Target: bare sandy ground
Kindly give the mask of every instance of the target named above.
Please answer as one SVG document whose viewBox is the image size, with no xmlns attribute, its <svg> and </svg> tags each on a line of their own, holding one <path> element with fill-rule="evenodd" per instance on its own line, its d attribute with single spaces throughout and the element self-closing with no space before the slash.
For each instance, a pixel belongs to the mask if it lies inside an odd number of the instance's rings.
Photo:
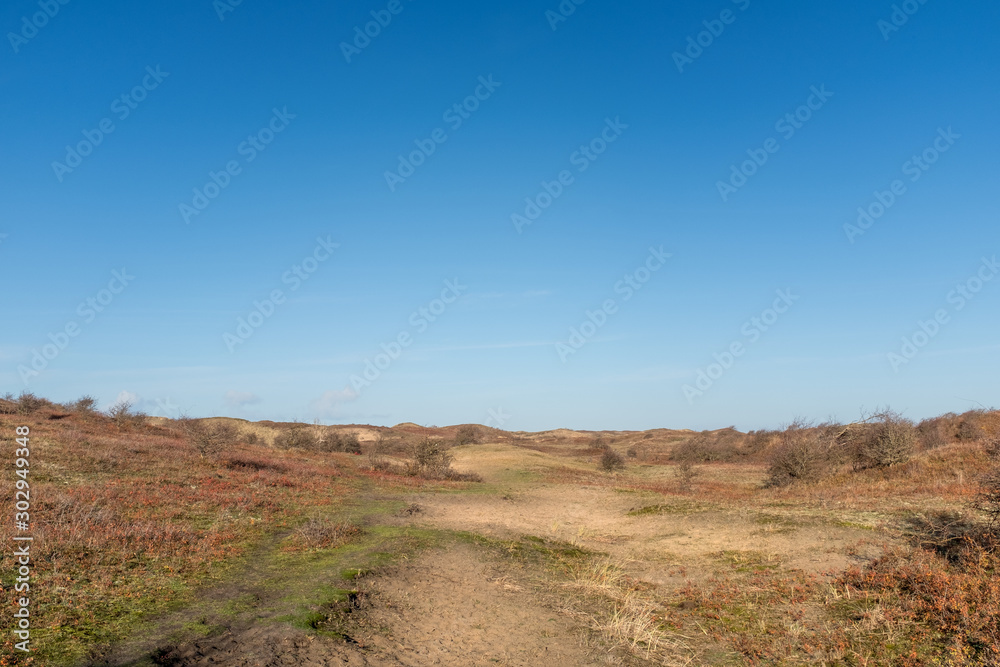
<svg viewBox="0 0 1000 667">
<path fill-rule="evenodd" d="M 376 578 L 359 581 L 359 594 L 355 618 L 344 627 L 349 633 L 346 640 L 319 637 L 282 625 L 262 625 L 231 629 L 223 634 L 174 648 L 160 658 L 158 664 L 179 667 L 225 666 L 238 667 L 319 666 L 326 665 L 422 667 L 426 665 L 467 666 L 607 665 L 602 654 L 586 648 L 586 636 L 571 618 L 539 603 L 537 597 L 503 573 L 502 569 L 483 561 L 474 548 L 461 546 L 445 550 L 435 549 L 380 573 Z"/>
<path fill-rule="evenodd" d="M 371 583 L 372 611 L 364 616 L 362 628 L 369 630 L 353 637 L 382 662 L 372 663 L 418 667 L 425 665 L 506 665 L 513 666 L 606 664 L 593 656 L 584 645 L 584 638 L 573 620 L 555 610 L 539 604 L 538 599 L 495 566 L 482 562 L 472 548 L 459 548 L 427 552 L 416 560 L 397 567 Z"/>
<path fill-rule="evenodd" d="M 463 542 L 423 552 L 355 581 L 359 594 L 339 630 L 346 638 L 320 637 L 282 624 L 260 624 L 231 628 L 219 635 L 170 649 L 156 664 L 177 666 L 384 665 L 388 666 L 565 665 L 609 665 L 681 664 L 685 662 L 654 663 L 596 642 L 592 627 L 560 601 L 559 584 L 552 584 L 554 595 L 546 595 L 544 574 L 520 572 L 488 551 Z M 542 482 L 545 472 L 582 463 L 504 444 L 455 449 L 457 470 L 478 472 L 487 480 L 481 491 L 446 492 L 422 491 L 402 497 L 419 511 L 400 514 L 388 522 L 515 540 L 528 536 L 568 543 L 602 554 L 637 581 L 667 592 L 710 574 L 725 554 L 751 552 L 780 566 L 819 574 L 842 570 L 849 563 L 849 547 L 867 535 L 862 531 L 815 518 L 773 514 L 759 508 L 738 508 L 708 501 L 616 489 L 611 485 Z M 629 514 L 653 506 L 656 510 Z"/>
</svg>

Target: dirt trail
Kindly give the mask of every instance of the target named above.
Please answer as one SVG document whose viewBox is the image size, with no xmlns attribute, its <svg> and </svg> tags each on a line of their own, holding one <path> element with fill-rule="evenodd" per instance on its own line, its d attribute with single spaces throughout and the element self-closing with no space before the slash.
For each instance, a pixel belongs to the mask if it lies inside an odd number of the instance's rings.
<svg viewBox="0 0 1000 667">
<path fill-rule="evenodd" d="M 363 615 L 362 633 L 353 637 L 381 660 L 377 664 L 413 666 L 438 665 L 470 666 L 477 665 L 596 665 L 604 663 L 589 655 L 574 623 L 565 615 L 540 605 L 538 599 L 506 576 L 494 566 L 483 562 L 472 547 L 459 546 L 426 553 L 414 561 L 403 564 L 371 582 L 372 610 Z"/>
<path fill-rule="evenodd" d="M 530 666 L 541 664 L 562 665 L 606 665 L 588 653 L 579 630 L 567 616 L 538 604 L 538 600 L 492 565 L 485 562 L 473 547 L 461 545 L 446 549 L 436 549 L 382 571 L 379 576 L 358 581 L 359 594 L 356 609 L 338 627 L 347 639 L 316 636 L 280 623 L 259 623 L 230 628 L 222 634 L 160 651 L 153 661 L 114 662 L 118 665 L 154 664 L 175 667 L 259 667 L 345 665 L 353 666 L 422 667 L 426 665 L 465 667 L 480 665 Z"/>
<path fill-rule="evenodd" d="M 539 472 L 563 462 L 532 451 L 496 445 L 483 453 L 465 450 L 456 457 L 456 468 L 479 473 L 489 482 L 503 482 L 510 492 L 496 495 L 425 494 L 411 498 L 422 506 L 417 525 L 454 530 L 463 530 L 501 538 L 529 535 L 569 542 L 595 551 L 608 553 L 640 577 L 654 584 L 677 583 L 662 576 L 664 563 L 685 564 L 711 561 L 711 555 L 726 551 L 751 551 L 774 555 L 784 566 L 816 573 L 840 571 L 849 565 L 848 547 L 869 536 L 864 530 L 801 518 L 774 516 L 758 510 L 724 508 L 708 502 L 678 497 L 669 498 L 650 493 L 621 493 L 608 487 L 532 481 L 509 481 L 510 471 L 533 469 Z M 662 503 L 663 511 L 630 516 L 632 511 Z"/>
<path fill-rule="evenodd" d="M 372 666 L 579 665 L 638 664 L 642 661 L 603 651 L 579 619 L 559 611 L 539 597 L 537 573 L 517 571 L 485 550 L 457 539 L 379 569 L 375 574 L 353 581 L 358 592 L 346 607 L 331 608 L 324 629 L 342 634 L 341 638 L 299 630 L 279 620 L 276 612 L 262 613 L 281 573 L 248 570 L 250 576 L 206 595 L 259 600 L 256 618 L 244 615 L 215 635 L 166 649 L 153 661 L 147 644 L 145 661 L 99 663 L 135 667 L 152 665 L 258 667 L 341 665 Z M 762 512 L 723 508 L 708 502 L 643 493 L 621 493 L 607 487 L 541 482 L 536 473 L 559 461 L 530 450 L 497 446 L 459 453 L 456 467 L 481 473 L 491 485 L 480 492 L 445 493 L 425 492 L 393 497 L 412 502 L 411 511 L 378 520 L 389 523 L 515 539 L 532 536 L 567 542 L 608 555 L 634 578 L 667 591 L 680 587 L 700 567 L 702 575 L 710 574 L 724 551 L 750 551 L 775 555 L 783 566 L 821 573 L 845 567 L 847 546 L 863 536 L 857 530 L 807 521 L 762 521 Z M 666 509 L 629 515 L 653 503 Z"/>
<path fill-rule="evenodd" d="M 865 536 L 857 530 L 827 525 L 775 526 L 762 525 L 757 514 L 740 515 L 739 511 L 723 511 L 706 507 L 685 512 L 669 511 L 629 517 L 629 512 L 651 504 L 651 500 L 602 488 L 555 484 L 525 487 L 509 497 L 444 495 L 413 497 L 422 506 L 418 525 L 453 530 L 464 530 L 501 538 L 529 535 L 569 542 L 595 551 L 608 553 L 621 562 L 638 565 L 696 561 L 714 553 L 736 550 L 778 554 L 787 566 L 813 572 L 843 569 L 848 563 L 845 548 Z M 664 583 L 651 574 L 651 583 Z"/>
</svg>

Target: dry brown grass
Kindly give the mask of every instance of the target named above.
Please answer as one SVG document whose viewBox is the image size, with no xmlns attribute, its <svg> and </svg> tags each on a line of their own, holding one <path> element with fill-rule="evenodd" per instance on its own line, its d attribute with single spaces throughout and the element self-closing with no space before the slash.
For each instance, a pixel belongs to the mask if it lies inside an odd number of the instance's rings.
<svg viewBox="0 0 1000 667">
<path fill-rule="evenodd" d="M 599 633 L 609 645 L 623 647 L 632 653 L 654 661 L 660 665 L 689 664 L 692 658 L 692 649 L 676 634 L 665 630 L 657 613 L 659 606 L 635 587 L 635 582 L 625 574 L 621 566 L 608 558 L 601 558 L 572 568 L 572 580 L 566 585 L 578 595 L 597 600 L 603 608 L 602 614 L 583 613 L 590 627 Z"/>
<path fill-rule="evenodd" d="M 837 445 L 834 425 L 743 435 L 730 429 L 704 434 L 673 432 L 603 434 L 603 448 L 594 449 L 593 434 L 521 434 L 498 441 L 449 448 L 458 429 L 421 430 L 413 425 L 384 429 L 201 420 L 207 430 L 228 433 L 225 447 L 198 448 L 181 425 L 158 419 L 122 425 L 96 412 L 27 397 L 0 401 L 0 429 L 12 434 L 15 423 L 31 424 L 38 498 L 39 586 L 61 592 L 76 605 L 49 610 L 43 631 L 80 627 L 74 646 L 111 641 L 137 614 L 177 600 L 177 593 L 242 554 L 269 530 L 288 534 L 281 546 L 289 557 L 312 557 L 360 534 L 353 522 L 324 518 L 324 510 L 352 499 L 391 498 L 421 505 L 422 510 L 390 521 L 499 540 L 512 554 L 527 549 L 554 554 L 555 567 L 541 571 L 529 560 L 519 564 L 526 578 L 563 595 L 564 607 L 598 636 L 602 646 L 639 664 L 983 664 L 1000 659 L 997 543 L 988 526 L 990 495 L 983 516 L 965 515 L 998 463 L 988 443 L 1000 435 L 1000 416 L 994 412 L 944 416 L 933 424 L 939 443 L 923 428 L 908 460 L 894 459 L 891 466 L 855 466 Z M 829 446 L 818 474 L 795 476 L 797 482 L 768 488 L 768 459 L 797 437 Z M 594 462 L 600 454 L 636 448 L 626 470 L 608 476 Z M 355 431 L 368 460 L 331 450 Z M 518 577 L 505 590 L 522 594 L 531 587 Z M 10 625 L 9 610 L 0 609 L 0 625 Z M 456 482 L 475 476 L 487 480 L 481 485 Z M 0 540 L 9 539 L 11 527 L 0 525 Z M 366 536 L 381 528 L 365 524 Z"/>
</svg>

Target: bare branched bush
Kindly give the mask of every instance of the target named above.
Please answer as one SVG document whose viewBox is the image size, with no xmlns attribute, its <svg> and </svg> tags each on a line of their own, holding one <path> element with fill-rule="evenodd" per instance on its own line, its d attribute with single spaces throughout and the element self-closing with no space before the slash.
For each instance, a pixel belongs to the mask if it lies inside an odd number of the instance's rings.
<svg viewBox="0 0 1000 667">
<path fill-rule="evenodd" d="M 15 399 L 9 393 L 7 396 L 8 400 L 12 400 L 14 404 L 14 410 L 16 414 L 23 415 L 27 415 L 32 414 L 46 407 L 51 407 L 52 403 L 46 399 L 38 397 L 32 393 L 28 392 L 23 392 Z"/>
<path fill-rule="evenodd" d="M 367 455 L 369 466 L 371 470 L 385 470 L 387 467 L 386 455 L 390 448 L 390 443 L 383 433 L 379 433 L 376 439 L 369 446 Z"/>
<path fill-rule="evenodd" d="M 445 478 L 452 462 L 452 457 L 443 441 L 429 438 L 425 438 L 414 445 L 412 451 L 412 457 L 409 467 L 413 475 L 431 478 Z"/>
<path fill-rule="evenodd" d="M 282 449 L 293 449 L 314 450 L 318 448 L 319 440 L 311 427 L 306 424 L 296 424 L 291 427 L 284 430 L 275 437 L 274 443 L 275 447 Z"/>
<path fill-rule="evenodd" d="M 448 451 L 448 447 L 443 440 L 426 438 L 414 444 L 411 450 L 411 458 L 405 466 L 405 471 L 408 475 L 437 480 L 463 481 L 482 482 L 482 477 L 475 473 L 461 473 L 451 468 L 453 457 Z"/>
<path fill-rule="evenodd" d="M 345 433 L 331 432 L 324 436 L 323 440 L 319 444 L 320 449 L 324 451 L 349 453 L 359 455 L 363 452 L 357 432 L 351 432 Z"/>
<path fill-rule="evenodd" d="M 69 406 L 72 411 L 82 414 L 94 414 L 97 410 L 97 399 L 89 395 L 84 395 Z"/>
<path fill-rule="evenodd" d="M 940 418 L 924 419 L 916 426 L 916 438 L 920 449 L 925 450 L 934 449 L 946 445 L 949 441 L 947 424 L 944 419 Z"/>
<path fill-rule="evenodd" d="M 916 430 L 912 422 L 894 411 L 887 409 L 871 415 L 859 423 L 850 425 L 842 434 L 842 438 L 851 454 L 855 471 L 869 469 L 883 469 L 909 461 L 916 441 Z"/>
<path fill-rule="evenodd" d="M 234 425 L 224 422 L 207 422 L 186 418 L 180 418 L 178 423 L 190 442 L 197 450 L 201 457 L 214 456 L 232 447 L 239 439 L 239 432 Z"/>
<path fill-rule="evenodd" d="M 462 425 L 458 430 L 455 437 L 454 444 L 458 446 L 472 444 L 479 444 L 482 440 L 482 434 L 479 428 L 474 425 Z"/>
<path fill-rule="evenodd" d="M 986 411 L 982 410 L 974 410 L 961 415 L 956 430 L 956 437 L 959 441 L 968 442 L 973 442 L 981 439 L 986 436 L 985 423 L 986 425 Z"/>
<path fill-rule="evenodd" d="M 746 455 L 751 456 L 764 452 L 776 444 L 780 439 L 781 435 L 781 431 L 764 429 L 751 431 L 747 433 L 743 445 L 743 450 Z"/>
<path fill-rule="evenodd" d="M 980 478 L 978 491 L 972 503 L 972 508 L 985 516 L 990 530 L 1000 526 L 1000 466 L 996 466 Z"/>
<path fill-rule="evenodd" d="M 678 482 L 681 492 L 690 492 L 693 488 L 693 483 L 696 477 L 700 475 L 700 470 L 695 466 L 693 462 L 686 460 L 677 465 L 674 472 Z"/>
<path fill-rule="evenodd" d="M 609 448 L 604 450 L 600 460 L 600 469 L 607 472 L 613 472 L 623 470 L 625 467 L 625 459 L 621 454 Z"/>
<path fill-rule="evenodd" d="M 147 416 L 145 413 L 134 409 L 132 402 L 127 400 L 120 400 L 107 410 L 106 414 L 119 429 L 126 429 L 140 426 L 145 423 Z"/>
<path fill-rule="evenodd" d="M 737 431 L 732 427 L 716 431 L 705 431 L 693 435 L 677 445 L 671 452 L 670 458 L 675 461 L 690 461 L 698 463 L 721 462 L 731 462 L 740 458 L 743 454 L 742 446 L 745 436 Z"/>
<path fill-rule="evenodd" d="M 781 433 L 780 442 L 772 455 L 765 487 L 781 487 L 797 482 L 811 482 L 820 478 L 827 470 L 830 464 L 831 452 L 830 441 L 820 437 L 820 433 L 803 420 L 796 420 Z"/>
<path fill-rule="evenodd" d="M 983 449 L 990 458 L 996 460 L 1000 460 L 1000 436 L 993 436 L 986 439 L 983 443 Z"/>
</svg>

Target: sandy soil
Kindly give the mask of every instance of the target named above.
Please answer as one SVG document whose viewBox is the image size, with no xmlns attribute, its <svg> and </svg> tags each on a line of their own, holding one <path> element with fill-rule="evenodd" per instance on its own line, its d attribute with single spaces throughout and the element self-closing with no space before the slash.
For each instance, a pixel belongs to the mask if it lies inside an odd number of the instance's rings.
<svg viewBox="0 0 1000 667">
<path fill-rule="evenodd" d="M 342 610 L 330 626 L 346 638 L 317 635 L 274 622 L 254 623 L 162 652 L 157 664 L 175 666 L 384 665 L 388 666 L 563 665 L 643 664 L 639 658 L 601 648 L 580 618 L 560 610 L 559 595 L 539 595 L 539 574 L 519 572 L 483 549 L 459 541 L 448 548 L 426 551 L 355 581 L 359 592 L 352 607 Z M 456 468 L 481 473 L 490 485 L 481 493 L 414 493 L 403 498 L 417 511 L 399 513 L 391 522 L 512 539 L 531 536 L 571 543 L 607 555 L 633 578 L 668 592 L 696 578 L 711 576 L 726 552 L 754 552 L 785 567 L 816 573 L 834 572 L 848 566 L 848 547 L 865 537 L 865 532 L 807 517 L 772 516 L 760 509 L 724 508 L 709 502 L 615 490 L 607 486 L 543 482 L 539 473 L 568 461 L 526 449 L 500 445 L 456 450 Z M 660 502 L 668 509 L 630 516 L 629 512 Z M 235 595 L 255 592 L 245 580 Z"/>
<path fill-rule="evenodd" d="M 386 575 L 373 580 L 368 588 L 373 601 L 372 610 L 363 616 L 362 632 L 353 637 L 369 654 L 383 661 L 374 664 L 418 666 L 429 665 L 588 665 L 607 664 L 592 657 L 584 646 L 584 638 L 572 620 L 555 610 L 539 605 L 539 600 L 495 566 L 482 562 L 471 547 L 461 547 L 426 553 L 416 560 L 396 567 Z"/>
<path fill-rule="evenodd" d="M 785 566 L 819 573 L 843 569 L 848 563 L 845 549 L 867 535 L 855 529 L 824 525 L 780 526 L 776 528 L 759 522 L 759 515 L 711 510 L 629 516 L 629 512 L 654 502 L 603 488 L 555 484 L 525 488 L 507 498 L 492 496 L 413 496 L 423 509 L 418 523 L 430 527 L 471 531 L 494 537 L 512 537 L 526 534 L 569 542 L 595 551 L 609 553 L 619 560 L 639 567 L 667 562 L 695 562 L 722 551 L 752 551 L 779 556 Z M 649 581 L 657 584 L 657 566 L 646 574 Z"/>
<path fill-rule="evenodd" d="M 360 594 L 356 611 L 339 628 L 349 637 L 345 640 L 314 636 L 283 625 L 262 625 L 231 629 L 221 635 L 170 649 L 158 657 L 158 664 L 174 667 L 218 666 L 257 667 L 341 665 L 360 666 L 476 666 L 592 665 L 607 664 L 584 647 L 585 636 L 569 617 L 539 604 L 539 600 L 495 566 L 482 561 L 473 547 L 458 547 L 446 550 L 434 550 L 382 572 L 379 577 L 358 581 Z"/>
</svg>

